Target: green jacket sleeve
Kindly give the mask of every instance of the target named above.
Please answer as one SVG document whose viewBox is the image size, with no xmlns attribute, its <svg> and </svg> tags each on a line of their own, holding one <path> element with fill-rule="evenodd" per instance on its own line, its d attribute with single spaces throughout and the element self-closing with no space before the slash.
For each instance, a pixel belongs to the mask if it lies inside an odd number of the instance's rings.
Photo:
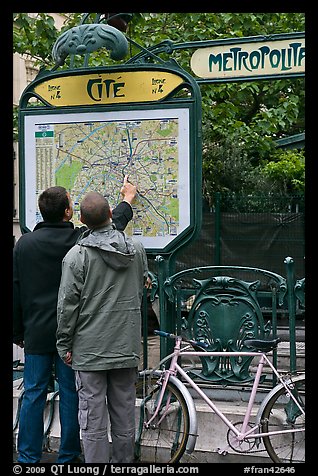
<svg viewBox="0 0 318 476">
<path fill-rule="evenodd" d="M 73 337 L 79 313 L 81 293 L 84 280 L 83 271 L 83 267 L 81 263 L 81 253 L 78 253 L 78 247 L 76 244 L 67 254 L 64 258 L 62 264 L 62 273 L 58 296 L 57 311 L 57 330 L 56 334 L 57 340 L 57 350 L 62 360 L 65 360 L 66 353 L 72 350 Z"/>
</svg>

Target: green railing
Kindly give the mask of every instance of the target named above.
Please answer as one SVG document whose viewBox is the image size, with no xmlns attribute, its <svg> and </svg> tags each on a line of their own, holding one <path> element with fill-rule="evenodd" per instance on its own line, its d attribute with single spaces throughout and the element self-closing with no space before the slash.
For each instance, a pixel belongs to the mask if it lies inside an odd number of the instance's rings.
<svg viewBox="0 0 318 476">
<path fill-rule="evenodd" d="M 157 257 L 158 275 L 152 275 L 153 285 L 153 299 L 156 293 L 160 296 L 160 310 L 159 317 L 161 328 L 180 333 L 187 337 L 197 340 L 204 340 L 209 346 L 206 350 L 244 350 L 244 338 L 275 338 L 278 334 L 278 326 L 280 315 L 288 316 L 289 353 L 290 357 L 289 371 L 294 372 L 297 368 L 296 337 L 296 318 L 301 310 L 304 316 L 305 308 L 305 279 L 295 280 L 294 260 L 288 256 L 284 261 L 286 272 L 285 277 L 264 269 L 238 266 L 206 266 L 187 269 L 169 276 L 164 276 L 163 269 L 165 269 L 164 258 Z M 244 384 L 252 380 L 250 371 L 251 359 L 214 359 L 202 357 L 200 369 L 193 371 L 195 378 L 204 382 L 226 385 Z M 161 358 L 172 350 L 161 339 Z M 147 338 L 143 339 L 144 367 L 147 368 Z M 266 381 L 275 384 L 275 379 L 273 375 L 264 377 Z M 273 363 L 277 367 L 277 350 L 273 354 Z M 146 323 L 144 319 L 144 336 L 146 336 Z"/>
</svg>

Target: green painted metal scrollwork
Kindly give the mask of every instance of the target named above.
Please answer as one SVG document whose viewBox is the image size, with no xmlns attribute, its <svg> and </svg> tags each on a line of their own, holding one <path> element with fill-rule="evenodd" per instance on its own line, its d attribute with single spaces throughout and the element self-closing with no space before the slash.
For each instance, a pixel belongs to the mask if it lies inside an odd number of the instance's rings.
<svg viewBox="0 0 318 476">
<path fill-rule="evenodd" d="M 265 325 L 262 313 L 257 301 L 256 294 L 261 281 L 247 282 L 230 277 L 219 276 L 204 280 L 194 280 L 199 289 L 187 318 L 183 318 L 182 329 L 187 337 L 208 344 L 207 351 L 242 351 L 247 350 L 243 342 L 246 338 L 263 338 L 270 333 L 270 327 Z M 221 356 L 217 357 L 201 357 L 202 371 L 191 371 L 205 380 L 222 383 L 234 383 L 251 381 L 253 377 L 248 370 L 253 358 L 248 356 L 244 357 L 236 357 Z"/>
<path fill-rule="evenodd" d="M 184 270 L 165 278 L 163 285 L 168 320 L 175 318 L 178 332 L 190 339 L 205 342 L 208 346 L 207 351 L 241 351 L 248 350 L 243 341 L 248 338 L 266 339 L 271 335 L 276 337 L 277 321 L 277 307 L 284 304 L 287 292 L 286 279 L 275 273 L 258 268 L 231 266 L 207 266 Z M 201 365 L 190 370 L 195 377 L 204 381 L 223 385 L 236 384 L 252 381 L 254 377 L 251 367 L 252 358 L 248 356 L 240 357 L 207 357 L 200 357 Z M 265 322 L 264 315 L 264 310 L 271 313 L 271 319 Z M 276 364 L 277 357 L 274 351 L 272 363 Z M 242 275 L 249 276 L 250 280 L 244 279 Z"/>
<path fill-rule="evenodd" d="M 295 295 L 296 297 L 303 306 L 305 305 L 305 278 L 303 278 L 301 279 L 296 281 L 294 289 L 295 291 Z"/>
<path fill-rule="evenodd" d="M 128 43 L 124 34 L 117 29 L 109 25 L 101 24 L 82 24 L 64 32 L 56 41 L 52 50 L 52 56 L 55 62 L 55 67 L 63 65 L 67 56 L 77 54 L 82 55 L 90 53 L 97 50 L 102 47 L 105 47 L 111 51 L 110 57 L 115 60 L 121 60 L 128 54 Z"/>
</svg>

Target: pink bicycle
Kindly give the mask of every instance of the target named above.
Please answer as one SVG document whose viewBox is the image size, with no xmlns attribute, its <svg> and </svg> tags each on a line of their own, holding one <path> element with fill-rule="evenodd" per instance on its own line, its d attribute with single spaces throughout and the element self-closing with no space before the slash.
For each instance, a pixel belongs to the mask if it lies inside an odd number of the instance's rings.
<svg viewBox="0 0 318 476">
<path fill-rule="evenodd" d="M 136 439 L 136 461 L 145 462 L 177 463 L 184 453 L 191 454 L 194 450 L 198 433 L 198 427 L 195 403 L 188 389 L 191 388 L 200 396 L 228 427 L 226 445 L 218 450 L 220 454 L 226 454 L 229 448 L 238 453 L 248 453 L 266 450 L 270 458 L 277 463 L 305 463 L 305 374 L 300 372 L 294 375 L 279 372 L 274 366 L 269 357 L 270 352 L 277 347 L 280 339 L 269 340 L 249 339 L 244 341 L 244 346 L 253 349 L 247 352 L 222 352 L 206 351 L 204 343 L 184 339 L 180 336 L 161 331 L 155 331 L 156 335 L 175 340 L 174 351 L 159 362 L 156 368 L 140 372 L 137 388 L 137 404 L 140 411 Z M 181 356 L 193 357 L 200 356 L 222 357 L 253 356 L 257 361 L 255 376 L 242 422 L 231 422 L 205 392 L 193 380 L 187 371 L 178 364 L 178 360 Z M 256 417 L 252 418 L 252 413 L 264 366 L 269 366 L 277 379 L 277 385 L 268 392 L 259 406 Z M 189 350 L 192 345 L 203 348 L 197 351 Z M 170 364 L 166 369 L 165 364 L 170 360 Z"/>
</svg>

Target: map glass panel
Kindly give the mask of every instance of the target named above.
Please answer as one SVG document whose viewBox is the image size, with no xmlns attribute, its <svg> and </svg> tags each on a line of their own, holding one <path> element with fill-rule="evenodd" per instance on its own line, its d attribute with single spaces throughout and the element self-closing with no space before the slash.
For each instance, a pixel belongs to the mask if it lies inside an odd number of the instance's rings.
<svg viewBox="0 0 318 476">
<path fill-rule="evenodd" d="M 133 205 L 134 216 L 125 231 L 130 235 L 137 236 L 146 248 L 164 248 L 190 225 L 189 198 L 189 110 L 184 108 L 144 111 L 123 111 L 98 113 L 62 114 L 26 117 L 26 192 L 26 211 L 27 225 L 31 229 L 42 219 L 37 203 L 39 194 L 48 187 L 58 185 L 65 187 L 70 193 L 73 201 L 74 211 L 73 222 L 75 226 L 83 225 L 79 219 L 79 208 L 81 200 L 88 191 L 98 191 L 106 197 L 113 209 L 120 201 L 120 190 L 125 174 L 137 187 L 138 193 Z"/>
</svg>

